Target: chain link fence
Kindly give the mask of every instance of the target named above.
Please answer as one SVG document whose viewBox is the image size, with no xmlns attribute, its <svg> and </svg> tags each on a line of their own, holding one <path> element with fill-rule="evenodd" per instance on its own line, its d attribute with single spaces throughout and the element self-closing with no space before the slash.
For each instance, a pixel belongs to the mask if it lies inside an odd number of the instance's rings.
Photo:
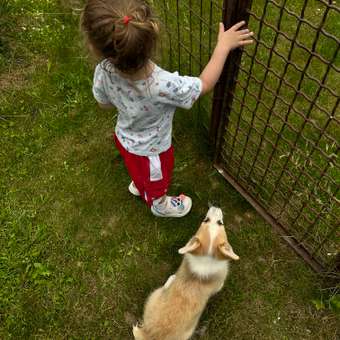
<svg viewBox="0 0 340 340">
<path fill-rule="evenodd" d="M 339 34 L 340 10 L 335 1 L 315 0 L 260 0 L 253 3 L 249 0 L 202 1 L 184 0 L 164 0 L 154 4 L 157 8 L 165 27 L 162 39 L 162 58 L 169 68 L 180 72 L 198 75 L 209 59 L 216 40 L 218 23 L 222 18 L 227 28 L 243 19 L 249 20 L 249 26 L 255 33 L 255 43 L 242 51 L 237 49 L 230 54 L 219 82 L 212 97 L 203 98 L 198 106 L 199 120 L 208 129 L 215 148 L 215 166 L 221 173 L 279 232 L 282 236 L 315 270 L 334 274 L 339 263 L 339 174 L 339 88 L 340 81 Z"/>
</svg>

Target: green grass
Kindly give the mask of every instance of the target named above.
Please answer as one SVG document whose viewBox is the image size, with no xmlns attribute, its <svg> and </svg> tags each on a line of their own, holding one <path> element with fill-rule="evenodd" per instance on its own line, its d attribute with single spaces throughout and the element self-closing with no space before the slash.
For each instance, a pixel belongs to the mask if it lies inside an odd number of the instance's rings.
<svg viewBox="0 0 340 340">
<path fill-rule="evenodd" d="M 230 241 L 241 260 L 232 264 L 231 274 L 222 292 L 212 299 L 203 315 L 196 339 L 336 339 L 338 316 L 331 312 L 327 291 L 319 291 L 324 283 L 280 239 L 240 196 L 211 167 L 211 152 L 204 138 L 192 127 L 197 119 L 197 108 L 191 112 L 178 112 L 175 121 L 176 163 L 171 193 L 185 192 L 192 196 L 195 205 L 189 216 L 176 220 L 154 218 L 141 201 L 127 193 L 129 179 L 122 162 L 111 141 L 115 112 L 101 112 L 92 97 L 91 86 L 93 67 L 82 50 L 78 28 L 79 11 L 73 9 L 82 6 L 76 1 L 39 1 L 15 0 L 1 3 L 1 55 L 0 131 L 1 135 L 0 173 L 0 339 L 27 339 L 96 338 L 131 339 L 131 322 L 142 315 L 144 301 L 152 290 L 166 281 L 167 277 L 175 271 L 182 259 L 176 251 L 192 236 L 203 217 L 210 201 L 223 209 Z"/>
</svg>

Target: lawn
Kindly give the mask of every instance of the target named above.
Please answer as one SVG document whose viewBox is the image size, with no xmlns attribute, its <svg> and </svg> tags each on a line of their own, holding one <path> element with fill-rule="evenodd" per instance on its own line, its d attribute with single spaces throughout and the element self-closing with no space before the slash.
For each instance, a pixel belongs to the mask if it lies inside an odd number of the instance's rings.
<svg viewBox="0 0 340 340">
<path fill-rule="evenodd" d="M 339 316 L 331 309 L 332 305 L 325 282 L 307 267 L 256 213 L 220 176 L 211 165 L 211 152 L 206 140 L 197 130 L 198 105 L 191 112 L 179 111 L 175 119 L 174 136 L 176 161 L 171 193 L 185 192 L 193 198 L 193 211 L 181 220 L 155 218 L 140 200 L 131 196 L 127 190 L 129 178 L 111 139 L 116 113 L 99 110 L 91 94 L 93 64 L 83 48 L 78 30 L 80 1 L 30 0 L 2 0 L 0 6 L 0 131 L 1 135 L 0 218 L 0 338 L 84 339 L 89 338 L 131 339 L 131 324 L 142 315 L 143 304 L 150 291 L 165 282 L 182 261 L 177 251 L 194 233 L 211 202 L 222 207 L 231 244 L 241 260 L 234 263 L 224 289 L 211 300 L 201 319 L 195 339 L 337 339 Z"/>
</svg>

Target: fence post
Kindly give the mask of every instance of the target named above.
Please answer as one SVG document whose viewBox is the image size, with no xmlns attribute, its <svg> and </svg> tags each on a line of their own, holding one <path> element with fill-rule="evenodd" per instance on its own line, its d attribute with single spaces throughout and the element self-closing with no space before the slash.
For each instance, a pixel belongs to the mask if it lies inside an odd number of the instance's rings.
<svg viewBox="0 0 340 340">
<path fill-rule="evenodd" d="M 214 147 L 214 160 L 217 164 L 220 153 L 220 150 L 222 146 L 222 136 L 224 128 L 228 122 L 228 118 L 233 99 L 233 94 L 239 69 L 239 64 L 241 60 L 242 53 L 242 49 L 239 48 L 231 52 L 228 57 L 219 80 L 215 88 L 213 98 L 212 114 L 209 133 L 211 141 Z M 224 0 L 223 9 L 223 21 L 226 30 L 238 22 L 244 20 L 248 23 L 249 15 L 249 10 L 251 7 L 252 0 Z"/>
</svg>

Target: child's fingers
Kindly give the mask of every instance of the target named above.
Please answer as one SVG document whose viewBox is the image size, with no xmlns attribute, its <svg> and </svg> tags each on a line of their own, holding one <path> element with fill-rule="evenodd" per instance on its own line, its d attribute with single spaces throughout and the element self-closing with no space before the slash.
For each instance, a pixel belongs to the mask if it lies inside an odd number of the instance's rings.
<svg viewBox="0 0 340 340">
<path fill-rule="evenodd" d="M 242 26 L 246 24 L 246 22 L 244 21 L 240 21 L 242 22 L 239 22 L 232 26 L 231 29 L 232 30 L 236 31 L 237 30 L 242 27 Z"/>
<path fill-rule="evenodd" d="M 253 43 L 253 40 L 243 40 L 239 42 L 240 46 L 243 46 L 248 45 Z"/>
<path fill-rule="evenodd" d="M 225 31 L 224 25 L 221 21 L 219 24 L 219 28 L 218 39 L 219 40 L 222 38 L 223 34 Z"/>
<path fill-rule="evenodd" d="M 249 29 L 242 29 L 244 30 L 239 30 L 238 33 L 241 34 L 245 34 L 249 33 Z"/>
<path fill-rule="evenodd" d="M 240 35 L 240 38 L 243 40 L 250 37 L 254 35 L 254 33 L 252 32 L 251 32 L 244 34 Z"/>
<path fill-rule="evenodd" d="M 219 24 L 219 34 L 225 33 L 224 32 L 225 30 L 224 25 L 221 21 Z"/>
</svg>

